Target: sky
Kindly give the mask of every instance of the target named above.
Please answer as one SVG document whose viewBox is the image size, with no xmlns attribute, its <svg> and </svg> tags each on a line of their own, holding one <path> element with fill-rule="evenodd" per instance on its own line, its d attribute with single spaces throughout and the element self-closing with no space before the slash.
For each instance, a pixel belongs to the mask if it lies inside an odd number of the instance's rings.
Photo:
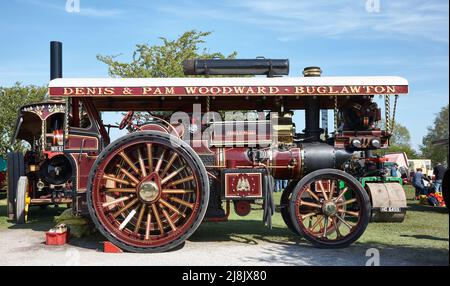
<svg viewBox="0 0 450 286">
<path fill-rule="evenodd" d="M 174 39 L 187 30 L 212 31 L 205 46 L 211 52 L 220 52 L 227 54 L 237 51 L 239 58 L 254 58 L 258 56 L 269 58 L 288 58 L 290 62 L 290 76 L 300 76 L 304 66 L 321 66 L 324 76 L 401 76 L 406 78 L 410 85 L 410 94 L 399 98 L 396 120 L 410 129 L 412 146 L 417 149 L 436 115 L 449 101 L 449 2 L 445 0 L 315 0 L 224 0 L 208 1 L 164 0 L 11 0 L 0 2 L 0 86 L 6 87 L 18 82 L 24 84 L 47 85 L 49 78 L 49 41 L 56 40 L 63 42 L 63 77 L 108 77 L 107 66 L 96 59 L 96 55 L 119 55 L 120 60 L 129 62 L 136 44 L 160 44 L 159 36 Z M 118 121 L 117 115 L 108 115 L 109 119 Z M 295 121 L 303 121 L 297 113 Z"/>
</svg>

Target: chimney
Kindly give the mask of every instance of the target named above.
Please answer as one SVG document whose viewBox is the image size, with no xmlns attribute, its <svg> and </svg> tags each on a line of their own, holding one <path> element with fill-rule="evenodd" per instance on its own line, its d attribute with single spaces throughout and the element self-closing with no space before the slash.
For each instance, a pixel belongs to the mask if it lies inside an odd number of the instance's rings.
<svg viewBox="0 0 450 286">
<path fill-rule="evenodd" d="M 57 41 L 51 41 L 50 44 L 50 80 L 52 80 L 58 78 L 62 78 L 62 43 Z"/>
</svg>

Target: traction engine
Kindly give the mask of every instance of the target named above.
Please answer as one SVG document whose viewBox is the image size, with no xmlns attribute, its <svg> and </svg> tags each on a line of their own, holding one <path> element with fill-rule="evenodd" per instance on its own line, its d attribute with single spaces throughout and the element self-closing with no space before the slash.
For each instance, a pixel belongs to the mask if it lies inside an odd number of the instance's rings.
<svg viewBox="0 0 450 286">
<path fill-rule="evenodd" d="M 18 177 L 29 180 L 28 193 L 32 194 L 35 188 L 61 188 L 71 193 L 72 207 L 75 214 L 89 216 L 99 231 L 114 244 L 126 250 L 136 252 L 158 252 L 173 249 L 191 236 L 203 221 L 227 221 L 233 203 L 235 213 L 241 216 L 248 215 L 255 204 L 263 208 L 263 223 L 270 228 L 275 210 L 274 193 L 276 180 L 288 180 L 289 184 L 282 193 L 279 208 L 283 220 L 295 235 L 301 235 L 317 247 L 333 248 L 348 246 L 361 236 L 373 215 L 371 203 L 380 202 L 370 183 L 361 184 L 364 176 L 360 170 L 376 158 L 371 151 L 388 147 L 391 132 L 389 127 L 390 113 L 386 110 L 386 127 L 381 129 L 381 111 L 374 99 L 375 95 L 384 94 L 386 104 L 391 95 L 407 94 L 408 82 L 400 77 L 322 77 L 320 67 L 306 67 L 303 72 L 304 77 L 287 77 L 290 63 L 285 59 L 205 60 L 194 59 L 183 62 L 185 74 L 196 76 L 188 78 L 110 79 L 78 79 L 62 78 L 61 44 L 53 41 L 52 71 L 58 71 L 49 83 L 49 97 L 64 107 L 62 128 L 52 131 L 52 144 L 60 147 L 39 153 L 27 152 L 24 163 L 29 171 L 34 164 L 46 172 L 27 172 Z M 119 126 L 105 125 L 101 115 L 106 111 L 127 111 Z M 126 135 L 111 142 L 108 130 L 115 127 L 129 131 Z M 304 130 L 298 131 L 294 122 L 295 112 L 304 111 Z M 328 111 L 334 111 L 334 133 L 328 133 Z M 391 203 L 389 196 L 381 203 L 383 207 Z"/>
</svg>

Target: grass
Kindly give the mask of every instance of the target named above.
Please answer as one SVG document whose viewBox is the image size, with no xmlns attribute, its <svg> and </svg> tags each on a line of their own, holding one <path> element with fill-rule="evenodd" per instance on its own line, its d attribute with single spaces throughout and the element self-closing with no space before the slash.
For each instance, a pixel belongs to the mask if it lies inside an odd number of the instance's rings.
<svg viewBox="0 0 450 286">
<path fill-rule="evenodd" d="M 414 191 L 411 187 L 405 186 L 409 208 L 405 221 L 401 223 L 370 223 L 362 237 L 358 240 L 357 244 L 383 245 L 419 248 L 442 250 L 448 254 L 449 244 L 449 217 L 447 208 L 441 208 L 422 206 L 413 200 Z M 271 230 L 263 226 L 262 219 L 262 210 L 253 210 L 247 217 L 240 217 L 232 211 L 228 222 L 216 223 L 209 222 L 203 223 L 190 239 L 192 241 L 235 241 L 243 243 L 256 244 L 262 241 L 281 242 L 302 242 L 302 238 L 295 235 L 286 227 L 279 213 L 275 213 L 272 219 L 273 225 Z M 37 230 L 47 230 L 54 225 L 53 218 L 63 212 L 62 208 L 49 207 L 45 211 L 38 208 L 31 208 L 29 216 L 30 221 L 24 226 L 15 226 L 6 219 L 6 199 L 4 194 L 0 194 L 0 230 L 8 228 L 31 228 Z M 275 203 L 279 203 L 281 193 L 275 193 Z"/>
<path fill-rule="evenodd" d="M 448 251 L 449 247 L 449 219 L 448 210 L 445 208 L 422 206 L 413 200 L 414 194 L 413 188 L 409 186 L 405 186 L 405 190 L 407 195 L 407 202 L 409 207 L 404 223 L 370 223 L 362 237 L 356 243 L 364 244 L 402 246 L 443 249 Z M 190 240 L 197 241 L 237 241 L 257 244 L 260 241 L 285 242 L 291 241 L 298 242 L 303 240 L 292 233 L 285 225 L 281 217 L 280 213 L 275 213 L 272 219 L 273 225 L 272 230 L 265 228 L 262 223 L 262 210 L 255 210 L 245 217 L 240 217 L 233 212 L 230 215 L 229 222 L 223 223 L 203 223 Z M 281 193 L 275 193 L 275 201 L 278 205 L 280 199 Z"/>
</svg>

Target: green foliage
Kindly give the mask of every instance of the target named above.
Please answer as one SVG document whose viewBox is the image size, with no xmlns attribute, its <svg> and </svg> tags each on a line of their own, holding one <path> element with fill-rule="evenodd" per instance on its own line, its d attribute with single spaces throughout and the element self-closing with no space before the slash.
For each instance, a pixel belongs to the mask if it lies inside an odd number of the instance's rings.
<svg viewBox="0 0 450 286">
<path fill-rule="evenodd" d="M 169 40 L 164 37 L 158 38 L 162 41 L 162 45 L 154 45 L 150 46 L 146 44 L 142 44 L 136 45 L 136 49 L 133 53 L 132 61 L 129 63 L 116 61 L 117 56 L 107 56 L 97 55 L 97 59 L 108 65 L 108 70 L 111 77 L 122 77 L 126 78 L 131 77 L 185 77 L 182 62 L 187 59 L 200 58 L 206 59 L 211 58 L 235 58 L 238 53 L 234 52 L 225 57 L 222 53 L 217 52 L 211 53 L 205 48 L 199 46 L 205 42 L 204 38 L 211 34 L 211 32 L 204 32 L 193 30 L 186 32 L 175 40 Z"/>
<path fill-rule="evenodd" d="M 205 43 L 204 38 L 211 34 L 211 32 L 204 32 L 193 30 L 183 33 L 177 40 L 169 40 L 164 37 L 159 37 L 163 44 L 150 46 L 147 44 L 142 44 L 136 45 L 136 49 L 133 53 L 132 62 L 118 62 L 117 56 L 109 56 L 97 55 L 98 60 L 108 65 L 109 76 L 126 78 L 135 77 L 145 78 L 149 77 L 153 78 L 166 77 L 185 77 L 183 70 L 183 60 L 197 58 L 206 59 L 217 58 L 226 59 L 234 59 L 238 53 L 234 52 L 226 56 L 219 52 L 210 53 L 208 49 L 200 46 Z M 150 120 L 150 115 L 146 113 L 136 112 L 134 119 L 143 122 Z M 152 112 L 153 115 L 164 118 L 171 114 L 167 112 Z"/>
<path fill-rule="evenodd" d="M 448 150 L 448 146 L 437 145 L 433 142 L 440 139 L 449 139 L 449 105 L 447 104 L 446 106 L 442 107 L 440 112 L 437 115 L 434 121 L 434 126 L 429 126 L 427 135 L 423 139 L 423 144 L 420 148 L 423 158 L 431 159 L 433 163 L 442 162 L 447 162 Z"/>
<path fill-rule="evenodd" d="M 393 132 L 393 134 L 390 139 L 390 145 L 388 149 L 384 150 L 379 150 L 374 153 L 381 155 L 389 153 L 399 153 L 403 152 L 407 154 L 408 159 L 414 159 L 418 157 L 417 152 L 411 147 L 410 140 L 411 137 L 409 131 L 406 127 L 399 123 L 395 121 Z M 384 121 L 382 124 L 384 125 Z"/>
<path fill-rule="evenodd" d="M 12 87 L 4 88 L 0 87 L 0 156 L 5 157 L 8 149 L 16 151 L 23 151 L 24 147 L 21 142 L 17 142 L 12 147 L 10 144 L 11 138 L 13 135 L 18 116 L 18 111 L 21 106 L 32 103 L 39 102 L 43 100 L 47 91 L 47 87 L 32 86 L 34 85 L 23 86 L 19 83 L 17 83 Z"/>
</svg>

